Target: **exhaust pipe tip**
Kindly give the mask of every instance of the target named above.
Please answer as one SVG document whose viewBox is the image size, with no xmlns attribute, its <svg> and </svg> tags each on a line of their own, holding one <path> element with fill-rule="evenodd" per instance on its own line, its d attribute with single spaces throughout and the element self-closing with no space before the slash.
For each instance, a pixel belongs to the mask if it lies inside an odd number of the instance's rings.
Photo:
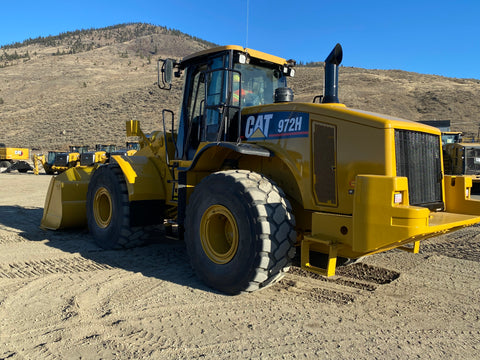
<svg viewBox="0 0 480 360">
<path fill-rule="evenodd" d="M 331 52 L 325 60 L 326 63 L 337 65 L 340 65 L 341 62 L 343 57 L 343 51 L 342 47 L 338 42 Z"/>
<path fill-rule="evenodd" d="M 322 103 L 339 103 L 338 94 L 338 68 L 342 60 L 343 56 L 343 51 L 341 46 L 338 42 L 334 48 L 325 60 L 324 92 Z"/>
</svg>

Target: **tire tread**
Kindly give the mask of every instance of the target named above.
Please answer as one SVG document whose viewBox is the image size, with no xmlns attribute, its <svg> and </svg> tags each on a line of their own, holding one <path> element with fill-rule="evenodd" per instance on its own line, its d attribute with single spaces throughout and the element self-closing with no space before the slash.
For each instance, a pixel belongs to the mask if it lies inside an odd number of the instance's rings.
<svg viewBox="0 0 480 360">
<path fill-rule="evenodd" d="M 255 256 L 259 257 L 256 268 L 250 280 L 239 292 L 252 292 L 270 285 L 281 279 L 288 270 L 295 253 L 294 244 L 296 240 L 295 221 L 290 204 L 283 190 L 272 181 L 260 174 L 247 170 L 227 170 L 212 174 L 203 179 L 197 187 L 204 188 L 203 184 L 213 177 L 221 176 L 228 186 L 236 191 L 240 190 L 243 198 L 249 199 L 248 206 L 257 226 L 258 242 Z M 196 209 L 187 206 L 187 218 L 194 216 Z M 195 269 L 195 263 L 190 252 L 190 261 Z M 232 284 L 233 288 L 238 284 Z"/>
</svg>

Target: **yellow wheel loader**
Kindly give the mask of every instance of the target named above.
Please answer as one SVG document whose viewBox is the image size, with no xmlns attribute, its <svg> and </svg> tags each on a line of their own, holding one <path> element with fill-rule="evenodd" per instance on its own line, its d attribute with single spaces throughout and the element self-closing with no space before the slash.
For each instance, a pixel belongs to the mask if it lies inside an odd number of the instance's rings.
<svg viewBox="0 0 480 360">
<path fill-rule="evenodd" d="M 95 151 L 85 151 L 80 154 L 80 161 L 79 159 L 80 166 L 92 166 L 98 163 L 105 163 L 109 161 L 110 155 L 116 151 L 116 145 L 112 144 L 95 144 Z"/>
<path fill-rule="evenodd" d="M 137 245 L 143 241 L 145 227 L 174 220 L 184 238 L 193 269 L 207 285 L 222 292 L 233 294 L 261 289 L 279 279 L 290 265 L 295 249 L 299 249 L 302 268 L 329 276 L 334 275 L 337 257 L 355 258 L 395 248 L 418 252 L 420 240 L 480 222 L 480 202 L 470 199 L 471 178 L 461 176 L 443 176 L 441 132 L 432 127 L 394 117 L 349 108 L 338 101 L 338 69 L 343 55 L 338 43 L 325 61 L 325 87 L 323 96 L 316 96 L 311 103 L 293 102 L 293 92 L 287 85 L 287 79 L 295 74 L 294 62 L 258 51 L 237 46 L 223 46 L 196 53 L 179 61 L 168 59 L 158 61 L 158 82 L 161 89 L 171 90 L 173 75 L 184 78 L 184 91 L 179 121 L 175 121 L 172 111 L 162 110 L 163 130 L 144 135 L 137 121 L 127 121 L 127 136 L 139 136 L 141 147 L 134 156 L 113 155 L 111 164 L 72 168 L 52 179 L 46 200 L 41 226 L 46 229 L 88 226 L 99 246 L 107 249 Z M 316 253 L 327 254 L 326 267 L 314 262 Z"/>
<path fill-rule="evenodd" d="M 60 152 L 56 153 L 55 158 L 53 165 L 54 170 L 58 172 L 64 171 L 70 168 L 75 167 L 80 165 L 80 159 L 82 154 L 88 151 L 88 146 L 80 146 L 74 145 L 69 147 L 69 152 Z"/>
<path fill-rule="evenodd" d="M 134 155 L 140 148 L 140 143 L 137 141 L 127 141 L 126 144 L 126 149 L 129 156 Z"/>
<path fill-rule="evenodd" d="M 39 168 L 38 164 L 40 163 L 44 169 L 46 174 L 51 175 L 57 173 L 59 174 L 73 167 L 80 166 L 81 154 L 88 151 L 88 146 L 69 146 L 69 151 L 49 151 L 47 155 L 43 154 L 35 154 L 33 158 L 34 166 L 34 174 L 39 174 Z"/>
<path fill-rule="evenodd" d="M 480 143 L 453 142 L 455 143 L 448 143 L 443 145 L 444 163 L 445 173 L 449 175 L 464 175 L 470 177 L 472 180 L 472 194 L 480 194 Z"/>
<path fill-rule="evenodd" d="M 118 149 L 112 152 L 111 155 L 122 155 L 131 156 L 135 154 L 140 148 L 140 143 L 137 141 L 127 141 L 126 143 L 126 147 L 121 149 Z"/>
</svg>

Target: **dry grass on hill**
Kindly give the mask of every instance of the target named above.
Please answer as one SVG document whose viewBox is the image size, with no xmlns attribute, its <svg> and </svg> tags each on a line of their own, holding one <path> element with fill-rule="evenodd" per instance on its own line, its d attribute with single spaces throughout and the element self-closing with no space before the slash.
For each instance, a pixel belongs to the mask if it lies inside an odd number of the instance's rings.
<svg viewBox="0 0 480 360">
<path fill-rule="evenodd" d="M 179 79 L 171 92 L 159 90 L 156 84 L 157 76 L 156 59 L 168 56 L 179 58 L 212 45 L 178 32 L 143 24 L 131 24 L 123 26 L 64 35 L 52 45 L 50 40 L 47 45 L 34 43 L 14 48 L 2 49 L 5 54 L 19 54 L 19 59 L 1 62 L 0 75 L 0 111 L 2 118 L 0 141 L 10 146 L 30 147 L 43 150 L 64 149 L 69 145 L 76 144 L 115 143 L 121 145 L 125 140 L 125 120 L 135 119 L 140 120 L 145 131 L 160 129 L 162 108 L 174 110 L 178 114 L 182 85 Z M 434 119 L 451 120 L 453 129 L 476 134 L 478 127 L 480 80 L 468 79 L 455 79 L 438 76 L 424 75 L 395 70 L 386 71 L 341 67 L 340 74 L 339 97 L 347 106 L 391 115 L 417 121 Z M 313 97 L 323 92 L 323 69 L 319 67 L 297 67 L 297 75 L 290 83 L 295 92 L 295 101 L 312 101 Z M 83 51 L 68 54 L 77 48 Z"/>
</svg>

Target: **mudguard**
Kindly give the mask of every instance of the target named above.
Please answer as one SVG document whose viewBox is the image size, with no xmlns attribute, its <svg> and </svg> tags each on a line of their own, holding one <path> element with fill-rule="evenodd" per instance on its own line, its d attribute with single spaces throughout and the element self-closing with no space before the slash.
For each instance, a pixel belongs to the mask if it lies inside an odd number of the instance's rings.
<svg viewBox="0 0 480 360">
<path fill-rule="evenodd" d="M 165 192 L 166 178 L 170 173 L 166 170 L 166 166 L 162 167 L 153 160 L 153 158 L 144 156 L 136 156 L 112 155 L 112 162 L 118 164 L 125 176 L 129 197 L 129 201 L 158 200 L 166 200 Z"/>
</svg>

